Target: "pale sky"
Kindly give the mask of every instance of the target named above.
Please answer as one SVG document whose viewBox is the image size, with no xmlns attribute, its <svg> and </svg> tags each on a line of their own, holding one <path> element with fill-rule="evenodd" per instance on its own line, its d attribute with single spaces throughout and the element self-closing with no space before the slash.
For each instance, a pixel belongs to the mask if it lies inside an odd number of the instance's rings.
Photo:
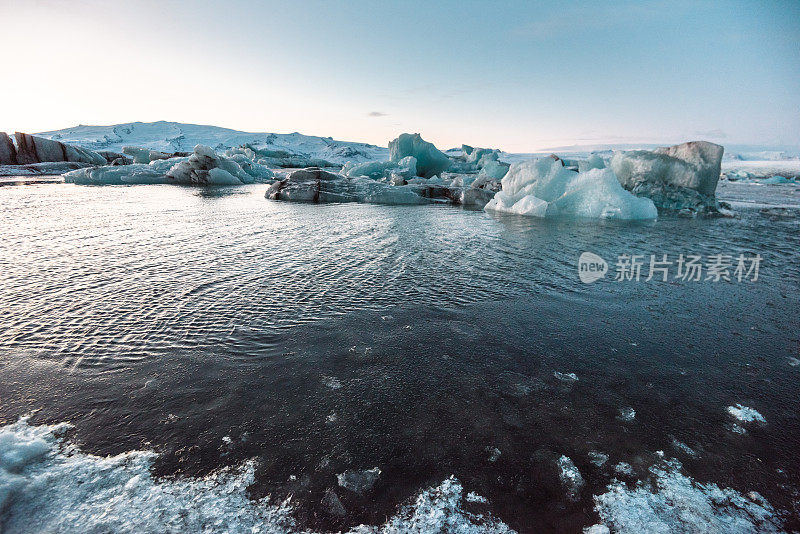
<svg viewBox="0 0 800 534">
<path fill-rule="evenodd" d="M 45 131 L 77 125 L 163 120 L 215 125 L 253 132 L 303 133 L 383 145 L 402 132 L 418 132 L 442 148 L 468 144 L 521 152 L 557 145 L 636 142 L 669 143 L 702 138 L 720 143 L 800 145 L 800 3 L 796 1 L 521 2 L 247 1 L 114 1 L 0 0 L 4 57 L 0 75 L 0 131 Z"/>
</svg>

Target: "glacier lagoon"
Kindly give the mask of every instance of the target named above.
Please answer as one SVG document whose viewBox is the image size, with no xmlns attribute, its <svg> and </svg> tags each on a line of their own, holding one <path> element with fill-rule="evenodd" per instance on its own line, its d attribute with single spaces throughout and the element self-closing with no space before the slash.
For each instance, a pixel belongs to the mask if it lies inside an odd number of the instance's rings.
<svg viewBox="0 0 800 534">
<path fill-rule="evenodd" d="M 717 196 L 732 203 L 738 217 L 730 219 L 686 219 L 671 215 L 643 222 L 546 220 L 444 206 L 314 205 L 265 201 L 265 184 L 203 189 L 164 186 L 90 187 L 56 184 L 3 188 L 1 312 L 0 441 L 8 454 L 0 458 L 0 522 L 10 533 L 24 525 L 40 525 L 76 507 L 94 513 L 73 517 L 75 529 L 150 530 L 226 525 L 231 531 L 349 530 L 363 524 L 385 529 L 463 525 L 465 531 L 577 531 L 601 522 L 626 532 L 640 525 L 742 531 L 799 528 L 796 506 L 800 475 L 795 449 L 800 439 L 797 344 L 799 287 L 798 186 L 721 183 Z M 578 279 L 577 258 L 587 250 L 613 263 L 620 254 L 762 255 L 763 263 L 756 282 L 613 281 L 613 273 L 589 286 Z M 65 475 L 87 481 L 80 489 L 63 482 Z M 68 422 L 74 426 L 51 431 L 41 425 Z M 114 503 L 120 491 L 128 504 Z"/>
</svg>

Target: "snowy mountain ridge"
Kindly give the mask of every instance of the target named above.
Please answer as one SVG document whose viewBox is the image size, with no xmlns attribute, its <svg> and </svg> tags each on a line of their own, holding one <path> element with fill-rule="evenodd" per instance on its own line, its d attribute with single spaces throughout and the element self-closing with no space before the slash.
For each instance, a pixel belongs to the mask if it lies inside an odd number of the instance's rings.
<svg viewBox="0 0 800 534">
<path fill-rule="evenodd" d="M 332 163 L 342 164 L 348 161 L 360 162 L 388 159 L 388 149 L 365 143 L 338 141 L 328 137 L 309 136 L 298 133 L 285 134 L 244 132 L 215 126 L 160 121 L 151 123 L 135 122 L 104 126 L 84 125 L 35 134 L 41 137 L 81 146 L 88 149 L 120 151 L 125 146 L 137 146 L 165 152 L 189 152 L 198 144 L 206 145 L 218 151 L 247 144 L 257 148 L 264 148 L 326 160 Z"/>
</svg>

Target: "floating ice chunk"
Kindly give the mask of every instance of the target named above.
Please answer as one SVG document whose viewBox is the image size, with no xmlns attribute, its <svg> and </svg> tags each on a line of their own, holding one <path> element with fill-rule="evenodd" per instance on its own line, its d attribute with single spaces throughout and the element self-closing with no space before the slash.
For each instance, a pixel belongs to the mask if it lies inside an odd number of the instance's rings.
<svg viewBox="0 0 800 534">
<path fill-rule="evenodd" d="M 16 131 L 15 136 L 17 142 L 15 158 L 17 165 L 45 162 L 65 162 L 87 163 L 95 165 L 103 165 L 107 163 L 105 158 L 93 151 L 77 146 L 62 143 L 54 140 L 22 133 Z"/>
<path fill-rule="evenodd" d="M 591 463 L 598 467 L 602 467 L 609 459 L 609 455 L 599 451 L 591 451 L 587 454 Z"/>
<path fill-rule="evenodd" d="M 431 143 L 424 141 L 418 133 L 414 134 L 410 134 L 404 133 L 389 143 L 390 161 L 395 162 L 400 162 L 404 157 L 413 156 L 416 160 L 416 175 L 426 178 L 429 178 L 442 172 L 448 170 L 451 164 L 451 160 Z"/>
<path fill-rule="evenodd" d="M 781 184 L 791 183 L 794 181 L 782 176 L 777 175 L 761 180 L 761 183 L 766 184 L 772 184 L 770 185 Z"/>
<path fill-rule="evenodd" d="M 187 159 L 172 166 L 166 174 L 172 183 L 202 185 L 236 185 L 247 184 L 269 180 L 272 176 L 272 172 L 258 164 L 246 159 L 242 156 L 238 159 L 245 163 L 249 173 L 235 160 L 216 153 L 212 148 L 202 145 L 196 145 L 192 154 Z"/>
<path fill-rule="evenodd" d="M 744 423 L 749 423 L 753 422 L 766 423 L 766 419 L 756 410 L 742 405 L 743 404 L 736 404 L 736 406 L 728 406 L 727 411 L 731 416 Z"/>
<path fill-rule="evenodd" d="M 349 470 L 337 475 L 337 481 L 340 486 L 357 494 L 362 495 L 372 489 L 379 478 L 381 474 L 381 470 L 377 467 L 359 471 Z"/>
<path fill-rule="evenodd" d="M 502 181 L 502 189 L 483 209 L 537 217 L 570 217 L 616 219 L 657 219 L 657 211 L 651 200 L 639 198 L 623 189 L 610 169 L 593 169 L 581 174 L 564 168 L 559 161 L 551 158 L 514 163 Z"/>
<path fill-rule="evenodd" d="M 577 500 L 580 491 L 584 485 L 584 481 L 582 475 L 573 462 L 569 457 L 563 455 L 558 459 L 559 477 L 561 482 L 567 492 L 568 496 L 571 500 Z"/>
<path fill-rule="evenodd" d="M 795 367 L 800 366 L 800 359 L 793 357 L 789 357 L 788 360 L 788 364 L 793 367 Z"/>
<path fill-rule="evenodd" d="M 404 179 L 409 179 L 416 176 L 417 162 L 413 156 L 408 156 L 399 161 L 369 162 L 355 164 L 348 161 L 342 169 L 342 174 L 349 177 L 360 177 L 362 176 L 377 180 L 390 178 L 394 176 L 399 176 Z"/>
<path fill-rule="evenodd" d="M 269 199 L 305 202 L 359 202 L 394 205 L 423 204 L 431 202 L 432 198 L 440 197 L 447 200 L 449 192 L 448 188 L 438 188 L 420 184 L 397 186 L 363 177 L 351 178 L 314 168 L 295 171 L 286 179 L 274 183 L 267 191 L 265 195 Z"/>
<path fill-rule="evenodd" d="M 321 379 L 323 384 L 331 389 L 341 389 L 342 385 L 341 381 L 336 377 L 326 376 L 322 376 Z"/>
<path fill-rule="evenodd" d="M 651 151 L 616 152 L 611 159 L 610 166 L 626 189 L 633 189 L 639 182 L 658 183 L 691 189 L 707 196 L 714 196 L 721 170 L 721 163 L 724 147 L 704 141 L 698 141 L 658 149 Z"/>
<path fill-rule="evenodd" d="M 559 380 L 566 382 L 573 382 L 578 381 L 578 376 L 574 373 L 564 373 L 556 371 L 552 374 Z"/>
<path fill-rule="evenodd" d="M 501 452 L 498 448 L 494 447 L 487 447 L 486 446 L 485 451 L 489 453 L 487 460 L 492 463 L 497 461 L 500 457 L 502 453 Z"/>
<path fill-rule="evenodd" d="M 169 183 L 164 173 L 146 164 L 133 164 L 122 166 L 108 166 L 80 169 L 63 174 L 65 182 L 83 185 L 119 185 L 142 184 L 160 184 Z"/>
<path fill-rule="evenodd" d="M 631 407 L 624 407 L 619 410 L 617 418 L 621 421 L 626 422 L 630 422 L 634 420 L 636 415 L 635 410 Z"/>
<path fill-rule="evenodd" d="M 485 504 L 489 501 L 484 497 L 474 492 L 469 492 L 464 499 L 468 502 L 478 503 Z"/>
<path fill-rule="evenodd" d="M 645 198 L 639 198 L 622 188 L 613 173 L 607 169 L 594 169 L 585 173 L 579 174 L 577 178 L 568 184 L 565 194 L 548 205 L 546 217 L 575 217 L 599 219 L 615 219 L 628 220 L 657 218 L 657 210 L 652 200 Z"/>
<path fill-rule="evenodd" d="M 724 150 L 722 146 L 703 141 L 698 141 L 657 149 L 653 152 L 645 151 L 619 152 L 614 154 L 610 162 L 610 166 L 623 186 L 634 194 L 652 199 L 659 208 L 674 210 L 689 209 L 706 212 L 717 212 L 718 208 L 715 198 L 715 192 L 720 176 L 722 155 Z"/>
<path fill-rule="evenodd" d="M 705 532 L 718 534 L 768 532 L 781 532 L 781 522 L 771 505 L 757 494 L 745 496 L 729 488 L 720 488 L 714 484 L 700 484 L 680 472 L 681 463 L 674 461 L 664 461 L 650 468 L 650 480 L 638 483 L 632 490 L 621 482 L 613 482 L 606 493 L 594 496 L 595 506 L 603 524 L 616 533 L 627 534 L 638 534 L 644 532 L 668 533 L 673 532 Z"/>
<path fill-rule="evenodd" d="M 607 526 L 600 524 L 596 524 L 589 527 L 583 528 L 583 534 L 610 534 L 610 530 Z"/>
</svg>

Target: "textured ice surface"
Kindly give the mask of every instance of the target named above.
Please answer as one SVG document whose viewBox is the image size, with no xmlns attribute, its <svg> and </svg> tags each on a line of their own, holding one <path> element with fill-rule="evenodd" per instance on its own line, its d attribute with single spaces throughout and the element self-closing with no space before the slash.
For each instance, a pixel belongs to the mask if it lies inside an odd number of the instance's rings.
<svg viewBox="0 0 800 534">
<path fill-rule="evenodd" d="M 736 404 L 736 406 L 728 406 L 727 411 L 729 414 L 738 420 L 745 423 L 755 422 L 766 423 L 766 419 L 757 411 L 755 409 L 744 406 L 741 404 Z"/>
<path fill-rule="evenodd" d="M 502 181 L 502 189 L 484 208 L 488 210 L 538 217 L 567 217 L 614 219 L 655 219 L 658 211 L 649 199 L 638 198 L 623 189 L 610 169 L 594 169 L 581 173 L 565 169 L 560 162 L 550 157 L 537 160 L 530 160 L 513 164 Z"/>
<path fill-rule="evenodd" d="M 745 496 L 730 488 L 720 488 L 714 484 L 701 484 L 680 473 L 680 463 L 672 459 L 650 468 L 650 480 L 639 483 L 633 488 L 616 481 L 609 485 L 606 493 L 594 496 L 595 506 L 603 524 L 612 530 L 623 534 L 656 533 L 691 533 L 698 532 L 724 534 L 735 533 L 780 532 L 781 523 L 770 504 L 756 493 L 750 493 Z"/>
<path fill-rule="evenodd" d="M 342 174 L 349 177 L 360 177 L 362 176 L 377 180 L 382 179 L 386 180 L 396 176 L 406 180 L 416 176 L 417 162 L 413 156 L 408 156 L 398 161 L 389 161 L 357 163 L 348 162 L 342 169 Z"/>
<path fill-rule="evenodd" d="M 573 462 L 569 457 L 563 455 L 558 459 L 559 477 L 569 499 L 576 500 L 579 498 L 579 494 L 584 485 L 584 480 L 580 472 Z"/>
<path fill-rule="evenodd" d="M 253 533 L 283 533 L 297 530 L 289 501 L 273 502 L 267 497 L 257 500 L 248 499 L 246 488 L 253 482 L 255 466 L 251 461 L 238 469 L 224 470 L 200 479 L 155 480 L 150 473 L 154 452 L 134 451 L 110 457 L 99 457 L 82 453 L 61 437 L 69 425 L 31 426 L 24 419 L 0 428 L 0 530 L 5 534 L 37 532 L 104 532 L 127 533 L 160 532 Z M 359 526 L 349 531 L 355 533 L 441 532 L 478 533 L 513 533 L 505 524 L 490 517 L 464 510 L 465 500 L 460 482 L 451 477 L 438 486 L 422 491 L 414 501 L 401 507 L 396 515 L 380 526 Z M 470 493 L 469 503 L 485 503 L 482 497 Z"/>
<path fill-rule="evenodd" d="M 404 133 L 389 143 L 390 162 L 400 162 L 404 157 L 413 156 L 416 160 L 416 175 L 424 178 L 428 178 L 440 174 L 451 166 L 451 160 L 443 153 L 436 148 L 433 144 L 423 140 L 419 134 L 412 134 Z"/>
<path fill-rule="evenodd" d="M 148 151 L 146 159 L 141 152 L 127 150 L 137 160 L 147 159 L 148 163 L 135 163 L 130 165 L 108 166 L 81 169 L 64 174 L 65 182 L 88 185 L 162 184 L 167 183 L 201 185 L 237 185 L 272 181 L 273 174 L 271 170 L 241 155 L 226 157 L 203 145 L 197 145 L 189 157 L 178 157 L 166 159 L 156 156 L 151 159 L 152 151 Z"/>
<path fill-rule="evenodd" d="M 720 176 L 723 147 L 712 143 L 701 141 L 661 148 L 651 151 L 616 152 L 611 159 L 610 165 L 620 181 L 627 189 L 632 189 L 640 182 L 665 184 L 677 187 L 692 189 L 706 196 L 713 196 Z"/>
<path fill-rule="evenodd" d="M 455 202 L 461 190 L 452 190 L 440 182 L 423 179 L 412 179 L 408 185 L 395 185 L 391 182 L 379 181 L 364 177 L 353 178 L 315 168 L 294 171 L 288 178 L 274 183 L 266 192 L 265 197 L 275 200 L 322 203 L 335 202 L 354 202 L 393 205 L 426 204 L 438 200 L 444 202 Z"/>
<path fill-rule="evenodd" d="M 695 211 L 719 211 L 714 196 L 720 176 L 723 147 L 709 142 L 696 141 L 649 151 L 616 152 L 610 160 L 610 166 L 623 186 L 638 196 L 650 198 L 659 208 L 673 210 L 689 209 Z"/>
<path fill-rule="evenodd" d="M 133 164 L 122 166 L 106 166 L 80 169 L 64 174 L 65 182 L 83 185 L 119 185 L 142 184 L 167 184 L 166 170 L 159 170 L 148 164 Z"/>
</svg>

